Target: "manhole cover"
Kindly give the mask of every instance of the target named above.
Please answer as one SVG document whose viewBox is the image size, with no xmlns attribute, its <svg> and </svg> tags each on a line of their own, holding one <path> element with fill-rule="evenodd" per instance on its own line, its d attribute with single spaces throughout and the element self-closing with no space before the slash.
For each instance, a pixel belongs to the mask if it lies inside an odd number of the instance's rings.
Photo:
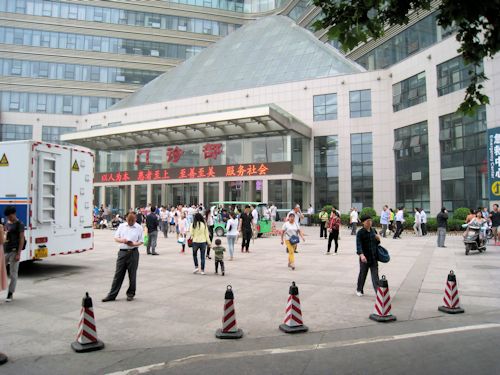
<svg viewBox="0 0 500 375">
<path fill-rule="evenodd" d="M 500 269 L 500 267 L 496 266 L 488 265 L 477 265 L 472 267 L 475 267 L 473 268 L 482 269 Z"/>
</svg>

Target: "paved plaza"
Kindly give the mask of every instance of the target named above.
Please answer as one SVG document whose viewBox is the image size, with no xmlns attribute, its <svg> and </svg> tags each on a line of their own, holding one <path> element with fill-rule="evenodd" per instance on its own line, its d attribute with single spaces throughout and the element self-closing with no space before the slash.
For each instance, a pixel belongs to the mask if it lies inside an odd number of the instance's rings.
<svg viewBox="0 0 500 375">
<path fill-rule="evenodd" d="M 172 347 L 200 344 L 205 350 L 216 351 L 228 344 L 217 340 L 213 334 L 221 325 L 224 291 L 229 284 L 234 288 L 237 319 L 246 336 L 240 341 L 262 340 L 269 343 L 276 337 L 286 338 L 277 328 L 282 321 L 290 282 L 295 281 L 299 287 L 304 321 L 310 328 L 311 339 L 322 332 L 333 335 L 350 329 L 364 332 L 390 333 L 393 328 L 370 321 L 367 316 L 373 311 L 374 295 L 368 276 L 364 298 L 355 295 L 358 267 L 354 236 L 342 230 L 338 255 L 325 256 L 327 241 L 319 238 L 317 227 L 305 227 L 306 242 L 299 245 L 295 272 L 287 268 L 287 257 L 278 237 L 256 239 L 249 254 L 236 251 L 234 261 L 226 260 L 226 277 L 214 275 L 214 260 L 207 260 L 205 276 L 193 273 L 193 261 L 190 252 L 179 254 L 180 247 L 173 238 L 159 238 L 159 257 L 147 256 L 141 248 L 136 299 L 130 303 L 126 301 L 127 278 L 116 302 L 101 303 L 110 287 L 115 265 L 117 246 L 113 241 L 113 230 L 95 231 L 95 249 L 86 253 L 55 257 L 22 267 L 14 302 L 10 304 L 0 301 L 0 350 L 9 355 L 11 362 L 1 369 L 9 373 L 33 367 L 21 367 L 43 358 L 61 358 L 79 361 L 84 358 L 72 353 L 70 345 L 75 339 L 83 294 L 88 291 L 93 299 L 99 338 L 106 343 L 105 351 L 84 356 L 90 362 L 107 352 L 107 360 L 87 367 L 88 374 L 130 368 L 119 364 L 120 353 L 151 348 Z M 393 312 L 401 323 L 437 317 L 433 328 L 445 327 L 457 318 L 439 313 L 436 308 L 441 304 L 447 274 L 452 268 L 457 276 L 461 302 L 468 319 L 500 310 L 500 247 L 490 246 L 486 253 L 465 256 L 460 236 L 447 236 L 447 248 L 436 248 L 436 235 L 418 238 L 407 232 L 402 240 L 384 239 L 383 244 L 391 253 L 391 262 L 380 266 L 380 275 L 387 275 L 393 302 Z M 303 343 L 306 338 L 286 337 L 287 345 Z M 86 373 L 83 369 L 70 368 L 66 373 Z"/>
</svg>

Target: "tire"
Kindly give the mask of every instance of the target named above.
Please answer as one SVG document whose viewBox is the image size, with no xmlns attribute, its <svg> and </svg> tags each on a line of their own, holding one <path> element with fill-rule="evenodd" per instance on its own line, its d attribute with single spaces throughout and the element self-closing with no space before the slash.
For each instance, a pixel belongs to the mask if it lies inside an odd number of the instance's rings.
<svg viewBox="0 0 500 375">
<path fill-rule="evenodd" d="M 225 233 L 224 234 L 224 229 L 222 227 L 218 227 L 215 231 L 216 236 L 219 237 L 223 237 Z"/>
<path fill-rule="evenodd" d="M 465 255 L 469 255 L 470 250 L 471 246 L 472 245 L 467 244 L 466 247 L 465 251 Z"/>
</svg>

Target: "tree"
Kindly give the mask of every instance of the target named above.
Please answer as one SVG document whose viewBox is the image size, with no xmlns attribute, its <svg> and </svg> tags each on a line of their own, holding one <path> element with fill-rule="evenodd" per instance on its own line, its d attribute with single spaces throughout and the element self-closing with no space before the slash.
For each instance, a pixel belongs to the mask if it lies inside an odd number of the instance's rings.
<svg viewBox="0 0 500 375">
<path fill-rule="evenodd" d="M 494 56 L 500 49 L 500 32 L 498 27 L 500 7 L 500 0 L 442 0 L 438 8 L 437 24 L 444 28 L 453 27 L 457 30 L 456 39 L 461 45 L 458 52 L 462 54 L 464 61 L 472 67 L 469 72 L 471 82 L 467 88 L 464 100 L 459 107 L 459 111 L 465 114 L 473 114 L 480 105 L 489 104 L 489 99 L 482 91 L 484 87 L 481 82 L 487 79 L 481 69 L 475 69 L 482 64 L 484 58 Z M 314 23 L 315 28 L 328 30 L 328 37 L 339 41 L 346 52 L 371 38 L 377 39 L 384 35 L 385 28 L 389 26 L 408 24 L 410 13 L 430 9 L 432 0 L 313 0 L 314 4 L 322 9 L 323 17 Z"/>
</svg>

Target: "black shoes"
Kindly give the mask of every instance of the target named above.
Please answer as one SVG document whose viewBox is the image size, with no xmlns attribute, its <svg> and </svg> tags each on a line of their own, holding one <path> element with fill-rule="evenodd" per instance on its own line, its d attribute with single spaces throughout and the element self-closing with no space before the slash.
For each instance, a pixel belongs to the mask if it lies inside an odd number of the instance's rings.
<svg viewBox="0 0 500 375">
<path fill-rule="evenodd" d="M 155 252 L 153 252 L 152 255 L 155 256 L 155 255 L 159 255 L 159 253 Z"/>
<path fill-rule="evenodd" d="M 127 296 L 127 301 L 133 301 L 134 297 L 135 296 Z"/>
<path fill-rule="evenodd" d="M 106 302 L 113 301 L 116 299 L 114 298 L 108 297 L 104 297 L 106 298 L 102 299 L 102 302 Z"/>
</svg>

